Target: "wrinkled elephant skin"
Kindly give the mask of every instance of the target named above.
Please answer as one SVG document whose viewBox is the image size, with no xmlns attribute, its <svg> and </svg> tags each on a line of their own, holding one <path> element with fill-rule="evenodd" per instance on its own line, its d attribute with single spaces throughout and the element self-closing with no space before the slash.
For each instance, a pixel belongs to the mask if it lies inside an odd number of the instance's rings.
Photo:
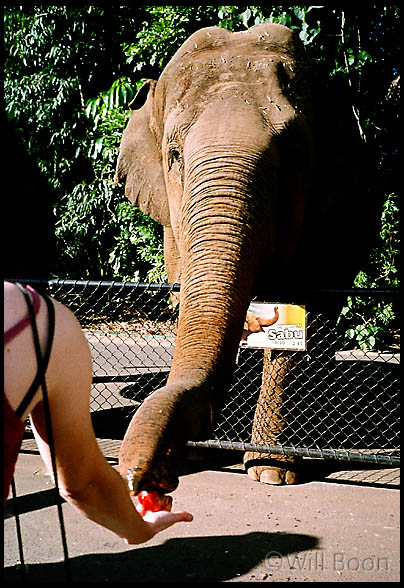
<svg viewBox="0 0 404 588">
<path fill-rule="evenodd" d="M 120 462 L 121 475 L 130 474 L 134 490 L 150 487 L 171 490 L 178 483 L 173 459 L 189 439 L 205 438 L 221 407 L 222 397 L 232 373 L 250 299 L 258 293 L 260 300 L 276 301 L 278 291 L 293 293 L 295 286 L 330 287 L 350 286 L 362 242 L 357 227 L 365 225 L 364 211 L 371 208 L 364 190 L 358 188 L 360 161 L 357 150 L 361 145 L 350 105 L 341 90 L 316 90 L 312 67 L 296 34 L 281 25 L 265 24 L 237 34 L 215 27 L 198 30 L 180 48 L 163 71 L 158 81 L 147 80 L 131 103 L 131 117 L 123 135 L 115 180 L 125 182 L 125 193 L 132 203 L 164 226 L 165 263 L 169 282 L 181 282 L 179 319 L 175 351 L 167 385 L 154 393 L 137 411 L 123 441 Z M 274 467 L 251 469 L 250 476 L 272 483 L 295 483 L 294 467 L 277 463 Z"/>
</svg>

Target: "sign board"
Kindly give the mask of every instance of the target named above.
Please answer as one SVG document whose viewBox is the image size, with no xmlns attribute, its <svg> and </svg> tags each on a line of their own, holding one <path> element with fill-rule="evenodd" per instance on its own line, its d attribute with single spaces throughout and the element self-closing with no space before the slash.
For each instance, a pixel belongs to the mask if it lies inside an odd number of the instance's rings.
<svg viewBox="0 0 404 588">
<path fill-rule="evenodd" d="M 240 344 L 242 347 L 259 348 L 264 348 L 276 350 L 287 350 L 302 351 L 306 350 L 306 314 L 305 305 L 261 303 L 253 301 L 249 306 L 244 327 L 242 338 Z"/>
</svg>

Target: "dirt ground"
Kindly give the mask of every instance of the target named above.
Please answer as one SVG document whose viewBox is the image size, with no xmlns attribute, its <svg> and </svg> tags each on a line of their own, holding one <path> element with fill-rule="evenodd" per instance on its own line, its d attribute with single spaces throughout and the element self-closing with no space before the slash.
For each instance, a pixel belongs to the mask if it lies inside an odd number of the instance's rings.
<svg viewBox="0 0 404 588">
<path fill-rule="evenodd" d="M 68 504 L 63 506 L 73 581 L 96 582 L 239 582 L 305 581 L 310 582 L 399 582 L 399 470 L 307 459 L 307 482 L 297 486 L 272 487 L 251 481 L 243 472 L 240 453 L 232 451 L 192 450 L 194 459 L 183 461 L 179 488 L 173 493 L 175 510 L 185 509 L 193 513 L 194 521 L 189 524 L 179 524 L 158 535 L 146 544 L 128 547 L 112 533 L 85 519 Z M 58 520 L 50 478 L 45 472 L 34 441 L 28 438 L 25 442 L 17 464 L 16 482 L 25 560 L 28 565 L 28 581 L 61 582 L 66 581 Z M 21 581 L 15 520 L 8 500 L 5 516 L 5 581 Z M 120 442 L 101 438 L 98 443 L 112 465 L 116 466 Z"/>
</svg>

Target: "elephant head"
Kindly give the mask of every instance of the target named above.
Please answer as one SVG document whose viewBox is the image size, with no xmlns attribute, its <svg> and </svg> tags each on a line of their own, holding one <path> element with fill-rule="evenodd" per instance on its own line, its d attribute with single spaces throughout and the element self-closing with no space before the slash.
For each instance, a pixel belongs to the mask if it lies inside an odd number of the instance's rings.
<svg viewBox="0 0 404 588">
<path fill-rule="evenodd" d="M 134 493 L 146 488 L 157 487 L 164 491 L 172 491 L 178 483 L 174 460 L 187 441 L 205 437 L 213 422 L 232 372 L 250 299 L 257 286 L 274 298 L 277 291 L 295 286 L 298 278 L 313 279 L 321 268 L 325 269 L 322 238 L 337 236 L 331 227 L 323 227 L 319 221 L 328 210 L 333 217 L 338 199 L 316 188 L 316 173 L 319 158 L 315 140 L 315 110 L 311 94 L 310 67 L 304 49 L 295 33 L 282 25 L 264 24 L 244 32 L 234 33 L 215 27 L 202 29 L 193 34 L 175 54 L 157 81 L 146 81 L 132 102 L 130 119 L 123 135 L 115 180 L 126 182 L 125 193 L 131 202 L 164 226 L 164 250 L 168 281 L 181 283 L 179 319 L 174 357 L 167 384 L 152 394 L 137 411 L 125 435 L 120 456 L 121 475 L 130 477 L 130 487 Z M 332 189 L 338 194 L 337 178 Z M 329 159 L 335 158 L 331 145 Z M 313 248 L 307 258 L 308 244 Z"/>
</svg>

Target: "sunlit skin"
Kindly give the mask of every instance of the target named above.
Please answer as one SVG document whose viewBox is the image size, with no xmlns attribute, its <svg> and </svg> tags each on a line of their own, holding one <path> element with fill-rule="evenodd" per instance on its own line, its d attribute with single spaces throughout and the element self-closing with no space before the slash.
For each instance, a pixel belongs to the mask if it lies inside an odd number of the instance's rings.
<svg viewBox="0 0 404 588">
<path fill-rule="evenodd" d="M 118 535 L 129 545 L 142 543 L 176 523 L 192 521 L 192 514 L 185 512 L 173 513 L 167 505 L 155 511 L 144 511 L 132 500 L 125 482 L 118 473 L 107 461 L 101 452 L 94 434 L 90 412 L 90 397 L 93 371 L 90 350 L 86 339 L 76 318 L 67 307 L 53 299 L 55 314 L 55 330 L 51 354 L 46 372 L 46 379 L 53 431 L 59 489 L 61 496 L 84 516 Z M 37 365 L 31 328 L 28 326 L 4 346 L 4 393 L 12 409 L 17 409 L 35 376 Z M 48 471 L 52 472 L 50 450 L 42 406 L 42 392 L 40 387 L 21 417 L 22 422 L 29 416 L 38 447 Z M 22 294 L 14 284 L 4 281 L 4 327 L 5 333 L 27 314 L 27 306 Z M 44 348 L 47 337 L 47 311 L 45 302 L 42 298 L 36 318 L 41 348 Z"/>
</svg>

